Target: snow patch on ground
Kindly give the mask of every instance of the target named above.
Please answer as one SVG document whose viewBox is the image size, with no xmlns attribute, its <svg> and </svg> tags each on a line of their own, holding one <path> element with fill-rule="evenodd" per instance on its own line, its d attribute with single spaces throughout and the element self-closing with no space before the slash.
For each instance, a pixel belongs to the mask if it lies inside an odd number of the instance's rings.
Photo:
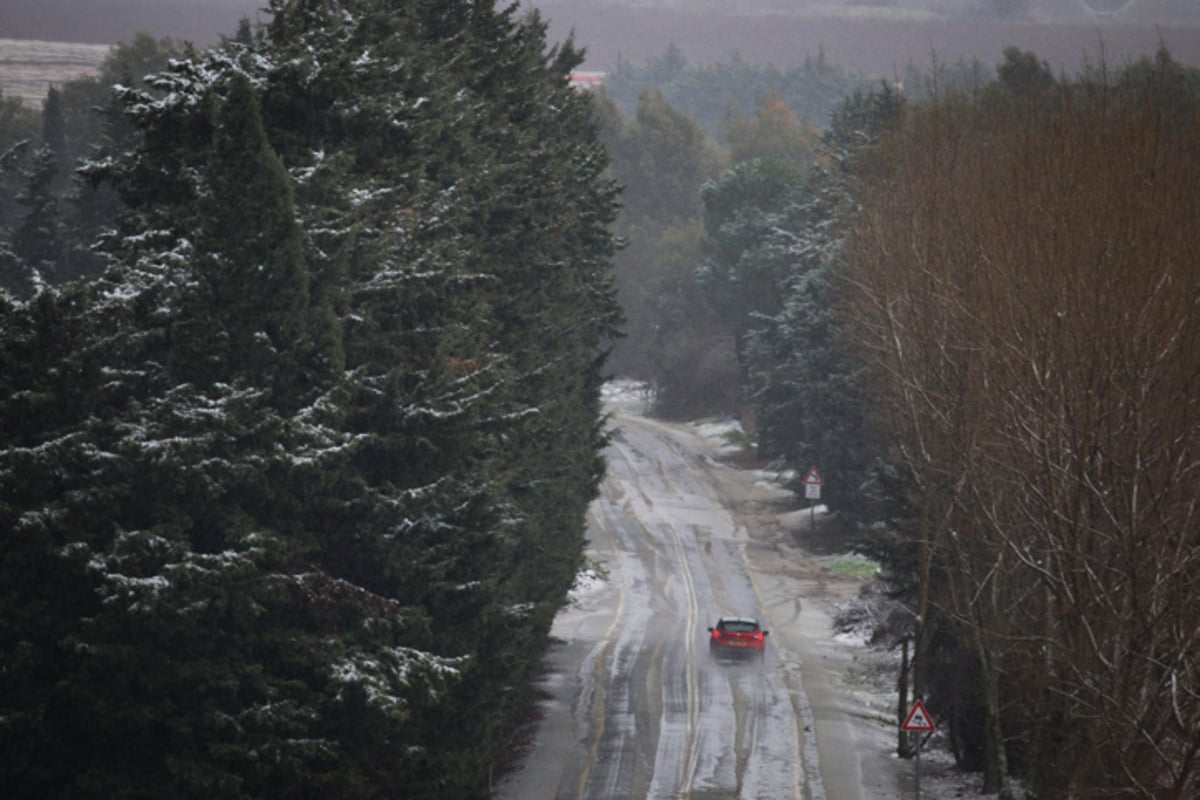
<svg viewBox="0 0 1200 800">
<path fill-rule="evenodd" d="M 653 401 L 653 392 L 649 386 L 643 382 L 625 379 L 608 381 L 601 387 L 601 399 L 604 409 L 614 413 L 618 412 L 641 414 L 647 413 Z"/>
<path fill-rule="evenodd" d="M 815 515 L 824 515 L 828 513 L 827 505 L 819 504 L 814 507 L 803 508 L 780 513 L 778 517 L 781 525 L 788 530 L 795 530 L 810 524 L 811 518 Z"/>
<path fill-rule="evenodd" d="M 735 420 L 727 419 L 728 420 L 710 421 L 693 424 L 693 429 L 703 438 L 728 442 L 731 437 L 745 436 L 740 423 Z"/>
<path fill-rule="evenodd" d="M 855 647 L 864 648 L 868 647 L 869 631 L 863 630 L 854 630 L 850 631 L 834 633 L 833 637 L 834 641 Z"/>
<path fill-rule="evenodd" d="M 577 604 L 604 588 L 608 580 L 598 569 L 587 567 L 576 574 L 574 583 L 569 593 L 569 602 L 573 605 Z"/>
</svg>

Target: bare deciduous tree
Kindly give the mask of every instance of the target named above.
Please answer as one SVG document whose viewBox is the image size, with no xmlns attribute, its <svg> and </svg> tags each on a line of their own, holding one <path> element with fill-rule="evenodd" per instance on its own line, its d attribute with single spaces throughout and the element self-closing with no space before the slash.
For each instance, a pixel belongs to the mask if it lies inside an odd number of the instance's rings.
<svg viewBox="0 0 1200 800">
<path fill-rule="evenodd" d="M 920 513 L 920 626 L 940 614 L 977 661 L 987 790 L 1006 792 L 1007 753 L 1019 752 L 1039 796 L 1191 797 L 1200 789 L 1200 518 L 1200 203 L 1200 116 L 1142 84 L 1086 80 L 1026 99 L 989 88 L 973 96 L 941 96 L 914 111 L 882 150 L 890 170 L 869 174 L 862 183 L 846 255 L 856 298 L 851 314 L 875 369 L 879 398 L 891 424 L 896 457 L 911 476 L 911 503 Z M 924 691 L 918 633 L 916 691 Z"/>
</svg>

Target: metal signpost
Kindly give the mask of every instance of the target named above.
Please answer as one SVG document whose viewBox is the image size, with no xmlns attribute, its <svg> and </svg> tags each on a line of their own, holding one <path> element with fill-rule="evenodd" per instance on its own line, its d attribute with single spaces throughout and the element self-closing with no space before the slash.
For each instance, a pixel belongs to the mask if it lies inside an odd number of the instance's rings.
<svg viewBox="0 0 1200 800">
<path fill-rule="evenodd" d="M 915 753 L 915 800 L 920 800 L 920 782 L 921 770 L 920 766 L 921 734 L 934 731 L 936 726 L 924 706 L 922 701 L 918 699 L 915 702 L 901 726 L 902 731 L 917 733 Z"/>
<path fill-rule="evenodd" d="M 803 482 L 805 487 L 805 498 L 814 501 L 819 500 L 821 495 L 821 488 L 823 481 L 818 471 L 816 466 L 812 466 L 806 475 Z M 810 508 L 810 518 L 812 531 L 815 535 L 815 511 L 816 503 L 814 502 Z"/>
</svg>

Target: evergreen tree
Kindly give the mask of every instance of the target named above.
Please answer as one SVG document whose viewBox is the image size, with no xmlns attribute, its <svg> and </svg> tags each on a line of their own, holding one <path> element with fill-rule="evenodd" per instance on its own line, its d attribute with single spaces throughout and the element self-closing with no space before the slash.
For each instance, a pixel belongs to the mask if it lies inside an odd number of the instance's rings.
<svg viewBox="0 0 1200 800">
<path fill-rule="evenodd" d="M 580 56 L 570 45 L 548 52 L 541 20 L 480 2 L 275 2 L 263 36 L 178 60 L 163 72 L 117 91 L 134 134 L 129 150 L 86 164 L 85 175 L 117 186 L 124 209 L 104 248 L 112 266 L 102 279 L 45 292 L 31 305 L 7 303 L 0 352 L 3 375 L 0 522 L 16 534 L 0 561 L 5 586 L 1 697 L 9 698 L 0 744 L 14 754 L 0 779 L 31 797 L 270 797 L 469 796 L 484 784 L 490 763 L 508 737 L 582 554 L 584 514 L 600 477 L 602 344 L 618 317 L 607 272 L 616 199 L 587 98 L 565 80 Z"/>
<path fill-rule="evenodd" d="M 60 194 L 69 182 L 69 168 L 72 163 L 69 159 L 67 147 L 67 133 L 63 105 L 62 92 L 58 87 L 50 86 L 42 110 L 42 146 L 48 148 L 56 163 L 64 167 L 57 172 L 53 188 L 56 193 Z"/>
<path fill-rule="evenodd" d="M 860 377 L 861 365 L 838 313 L 842 295 L 839 220 L 847 207 L 846 188 L 854 173 L 869 166 L 872 149 L 903 107 L 893 89 L 882 87 L 878 93 L 852 95 L 834 114 L 834 123 L 823 139 L 820 163 L 806 170 L 764 158 L 742 162 L 705 187 L 706 256 L 700 275 L 706 299 L 734 336 L 748 402 L 753 403 L 760 451 L 799 477 L 817 465 L 826 481 L 823 502 L 842 512 L 847 522 L 871 522 L 879 511 L 868 488 L 881 453 L 874 446 Z"/>
<path fill-rule="evenodd" d="M 18 296 L 26 294 L 31 290 L 30 277 L 23 261 L 12 249 L 9 219 L 19 207 L 14 204 L 11 210 L 6 199 L 9 195 L 6 189 L 15 186 L 15 178 L 19 173 L 19 165 L 29 141 L 19 141 L 6 150 L 0 149 L 0 290 Z M 0 138 L 0 147 L 6 139 Z M 4 132 L 0 131 L 0 136 L 4 138 Z M 16 191 L 10 194 L 15 197 Z"/>
<path fill-rule="evenodd" d="M 781 225 L 780 213 L 803 184 L 803 171 L 770 159 L 757 159 L 737 164 L 720 178 L 705 185 L 702 194 L 708 255 L 699 274 L 709 300 L 735 339 L 740 366 L 746 369 L 745 344 L 749 332 L 761 324 L 761 320 L 778 312 L 782 285 L 792 265 L 770 241 L 771 234 Z"/>
<path fill-rule="evenodd" d="M 302 376 L 296 353 L 305 346 L 309 299 L 304 247 L 288 175 L 266 139 L 254 90 L 245 75 L 234 75 L 215 112 L 212 143 L 206 164 L 206 191 L 199 203 L 198 260 L 198 286 L 189 294 L 189 304 L 174 334 L 173 368 L 180 379 L 207 386 L 249 376 L 274 390 L 273 403 L 285 408 L 299 404 L 314 376 Z"/>
<path fill-rule="evenodd" d="M 51 148 L 43 146 L 36 152 L 26 186 L 16 200 L 24 209 L 24 215 L 13 232 L 12 251 L 23 262 L 33 285 L 56 280 L 62 260 L 60 206 L 54 188 L 59 170 L 58 162 Z"/>
<path fill-rule="evenodd" d="M 790 195 L 773 231 L 765 237 L 764 250 L 790 263 L 780 284 L 780 308 L 752 332 L 748 345 L 751 381 L 759 407 L 762 435 L 798 480 L 811 466 L 818 466 L 825 480 L 822 501 L 842 514 L 848 541 L 860 548 L 871 546 L 865 537 L 854 533 L 856 525 L 871 525 L 882 512 L 877 473 L 885 464 L 868 408 L 862 361 L 841 312 L 846 286 L 843 279 L 841 219 L 853 206 L 848 200 L 848 188 L 856 177 L 869 170 L 875 148 L 903 113 L 903 98 L 886 83 L 873 92 L 855 92 L 834 111 L 832 124 L 822 139 L 822 161 Z"/>
<path fill-rule="evenodd" d="M 11 230 L 19 217 L 20 207 L 14 202 L 24 183 L 23 173 L 36 147 L 40 121 L 36 112 L 26 107 L 20 98 L 4 96 L 3 87 L 0 87 L 0 241 L 7 242 L 11 235 Z"/>
</svg>

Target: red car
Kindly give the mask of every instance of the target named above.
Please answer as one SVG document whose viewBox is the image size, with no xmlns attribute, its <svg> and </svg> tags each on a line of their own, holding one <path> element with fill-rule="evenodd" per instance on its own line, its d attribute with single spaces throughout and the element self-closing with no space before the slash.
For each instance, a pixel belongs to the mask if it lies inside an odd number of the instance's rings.
<svg viewBox="0 0 1200 800">
<path fill-rule="evenodd" d="M 717 620 L 715 627 L 710 627 L 709 649 L 711 654 L 732 654 L 741 653 L 756 654 L 761 657 L 765 654 L 765 638 L 769 631 L 763 630 L 756 619 L 736 617 L 722 617 Z"/>
</svg>

